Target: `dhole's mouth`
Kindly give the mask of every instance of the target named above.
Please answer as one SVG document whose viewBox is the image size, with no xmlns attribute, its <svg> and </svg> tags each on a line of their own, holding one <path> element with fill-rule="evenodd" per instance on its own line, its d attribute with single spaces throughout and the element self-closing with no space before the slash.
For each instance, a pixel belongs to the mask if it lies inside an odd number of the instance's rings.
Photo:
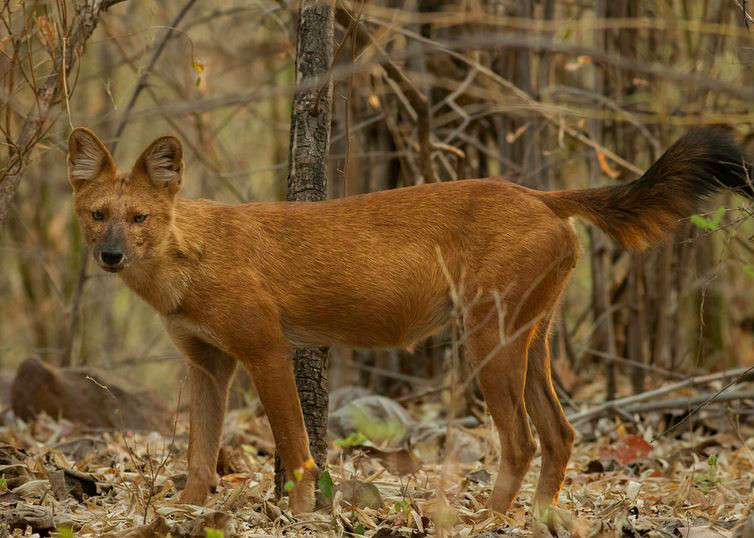
<svg viewBox="0 0 754 538">
<path fill-rule="evenodd" d="M 122 271 L 125 267 L 124 263 L 123 265 L 113 266 L 100 263 L 98 263 L 99 267 L 105 271 L 111 273 L 118 273 Z"/>
</svg>

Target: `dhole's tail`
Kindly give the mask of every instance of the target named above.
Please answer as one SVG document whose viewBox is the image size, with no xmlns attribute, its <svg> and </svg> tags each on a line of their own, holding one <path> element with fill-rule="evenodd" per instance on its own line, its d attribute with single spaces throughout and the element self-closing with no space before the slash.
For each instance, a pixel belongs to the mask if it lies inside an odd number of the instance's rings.
<svg viewBox="0 0 754 538">
<path fill-rule="evenodd" d="M 557 215 L 563 218 L 573 215 L 584 218 L 600 228 L 625 247 L 640 250 L 662 241 L 673 231 L 679 219 L 685 218 L 696 212 L 701 202 L 708 196 L 722 189 L 731 189 L 752 198 L 754 193 L 748 167 L 744 163 L 744 154 L 729 132 L 721 128 L 708 127 L 692 130 L 674 144 L 636 181 L 611 186 L 589 189 L 541 193 L 541 199 Z"/>
</svg>

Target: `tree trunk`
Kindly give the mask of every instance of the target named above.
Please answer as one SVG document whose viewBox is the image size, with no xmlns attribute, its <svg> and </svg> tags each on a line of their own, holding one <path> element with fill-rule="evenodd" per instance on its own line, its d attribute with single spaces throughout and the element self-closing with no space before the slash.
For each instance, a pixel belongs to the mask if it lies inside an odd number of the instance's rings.
<svg viewBox="0 0 754 538">
<path fill-rule="evenodd" d="M 334 10 L 330 1 L 301 0 L 297 36 L 296 65 L 296 90 L 293 101 L 290 134 L 288 201 L 320 201 L 326 199 L 326 168 L 330 138 L 332 93 L 332 83 L 328 76 L 333 59 Z M 311 451 L 317 465 L 321 469 L 325 466 L 327 447 L 326 442 L 328 399 L 327 366 L 328 362 L 328 348 L 295 349 L 294 362 L 297 385 L 309 438 Z M 278 456 L 276 459 L 276 490 L 280 496 L 284 480 Z"/>
</svg>

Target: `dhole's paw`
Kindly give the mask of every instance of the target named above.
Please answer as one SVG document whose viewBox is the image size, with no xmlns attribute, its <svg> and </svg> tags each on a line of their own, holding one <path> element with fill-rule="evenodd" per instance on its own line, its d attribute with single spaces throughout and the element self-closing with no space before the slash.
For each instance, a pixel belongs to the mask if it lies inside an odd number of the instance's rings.
<svg viewBox="0 0 754 538">
<path fill-rule="evenodd" d="M 186 504 L 198 506 L 203 506 L 205 501 L 208 494 L 205 492 L 191 492 L 184 490 L 184 492 L 180 495 L 179 500 L 179 504 Z"/>
<path fill-rule="evenodd" d="M 503 514 L 507 514 L 513 502 L 513 497 L 509 491 L 503 491 L 503 488 L 499 488 L 496 484 L 486 504 L 491 511 Z"/>
<path fill-rule="evenodd" d="M 314 511 L 315 507 L 315 484 L 312 478 L 307 477 L 296 483 L 294 488 L 289 493 L 289 507 L 293 514 L 300 514 Z"/>
<path fill-rule="evenodd" d="M 192 482 L 189 480 L 180 496 L 179 501 L 182 504 L 189 504 L 199 506 L 203 506 L 208 494 L 210 493 L 211 485 L 209 484 L 197 482 Z"/>
<path fill-rule="evenodd" d="M 534 514 L 536 521 L 541 525 L 545 525 L 553 535 L 557 535 L 559 531 L 571 529 L 574 519 L 571 513 L 552 504 L 540 504 L 535 507 Z"/>
</svg>

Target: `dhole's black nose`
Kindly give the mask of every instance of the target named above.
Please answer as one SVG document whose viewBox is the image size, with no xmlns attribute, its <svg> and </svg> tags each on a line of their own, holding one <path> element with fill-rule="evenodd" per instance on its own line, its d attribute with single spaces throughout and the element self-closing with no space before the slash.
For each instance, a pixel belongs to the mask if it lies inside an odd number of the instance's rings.
<svg viewBox="0 0 754 538">
<path fill-rule="evenodd" d="M 123 258 L 123 254 L 120 252 L 114 252 L 102 251 L 100 255 L 101 261 L 107 265 L 114 266 L 120 263 Z"/>
</svg>

